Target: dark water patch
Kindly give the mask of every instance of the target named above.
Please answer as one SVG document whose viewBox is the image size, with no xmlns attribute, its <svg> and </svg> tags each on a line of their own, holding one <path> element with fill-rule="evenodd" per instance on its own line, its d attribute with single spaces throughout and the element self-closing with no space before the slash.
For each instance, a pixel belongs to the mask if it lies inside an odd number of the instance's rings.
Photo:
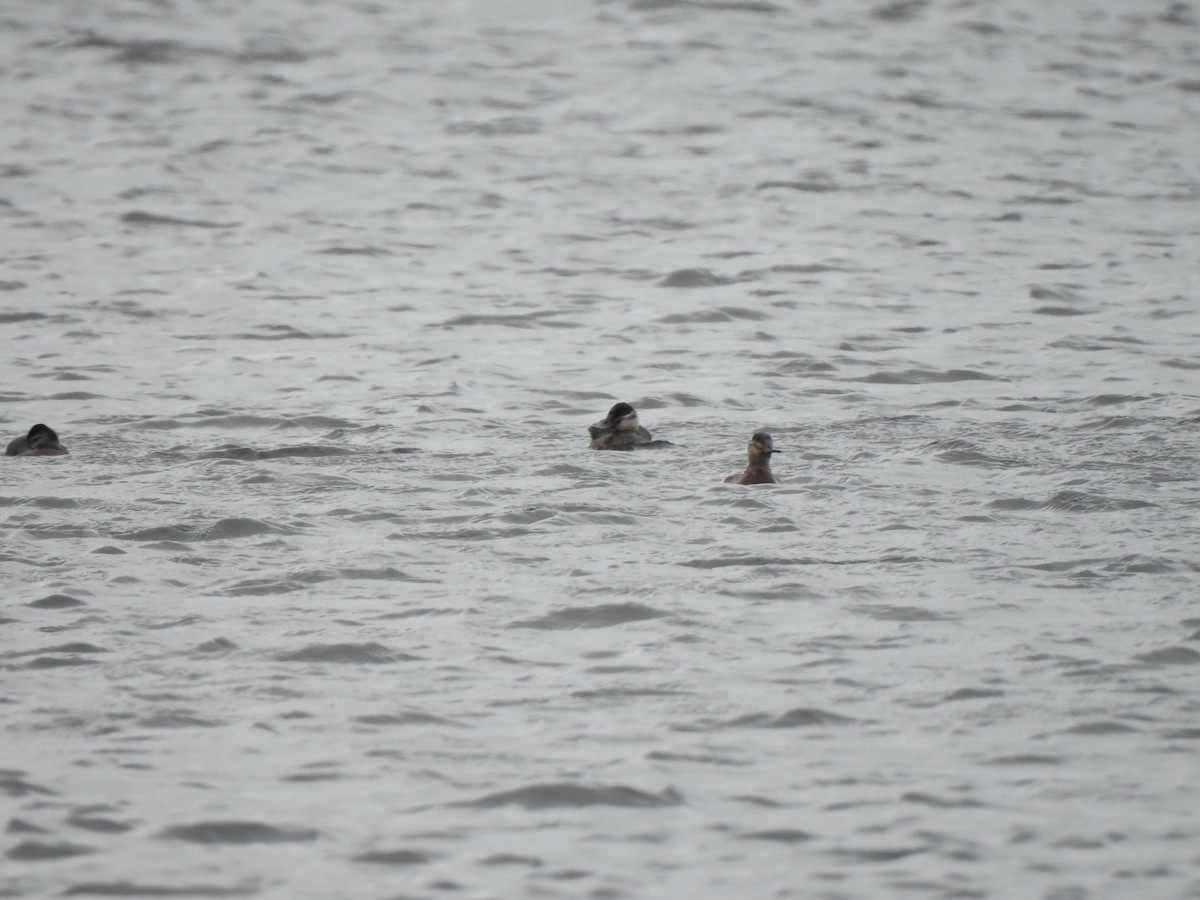
<svg viewBox="0 0 1200 900">
<path fill-rule="evenodd" d="M 1042 301 L 1052 301 L 1062 303 L 1084 303 L 1084 298 L 1072 286 L 1064 285 L 1035 285 L 1030 286 L 1029 294 L 1032 299 Z"/>
<path fill-rule="evenodd" d="M 1034 765 L 1063 765 L 1066 761 L 1065 757 L 1041 754 L 1012 754 L 990 758 L 984 762 L 989 765 L 1015 766 Z"/>
<path fill-rule="evenodd" d="M 830 177 L 794 180 L 769 180 L 758 183 L 755 187 L 755 191 L 788 190 L 807 193 L 823 193 L 843 190 Z"/>
<path fill-rule="evenodd" d="M 692 725 L 671 726 L 674 731 L 711 731 L 742 728 L 761 728 L 778 729 L 849 725 L 859 720 L 814 708 L 799 707 L 776 716 L 766 713 L 754 713 L 727 720 L 703 719 Z"/>
<path fill-rule="evenodd" d="M 1026 498 L 1005 498 L 989 502 L 989 508 L 1011 511 L 1029 511 L 1042 510 L 1083 514 L 1088 513 L 1124 511 L 1157 506 L 1147 501 L 1127 499 L 1117 499 L 1075 491 L 1059 491 L 1047 499 L 1039 501 Z"/>
<path fill-rule="evenodd" d="M 52 843 L 33 840 L 25 840 L 12 847 L 6 854 L 7 858 L 20 861 L 42 861 L 57 860 L 96 852 L 96 848 L 89 847 L 66 842 L 56 842 Z"/>
<path fill-rule="evenodd" d="M 1169 360 L 1160 361 L 1160 365 L 1172 368 L 1190 371 L 1200 369 L 1200 360 L 1194 360 L 1173 358 Z"/>
<path fill-rule="evenodd" d="M 52 394 L 46 397 L 47 400 L 64 401 L 92 400 L 99 399 L 109 399 L 104 395 L 83 391 L 72 391 Z"/>
<path fill-rule="evenodd" d="M 107 653 L 111 651 L 93 644 L 82 642 L 63 644 L 32 650 L 0 654 L 0 657 L 16 658 L 17 657 L 34 655 L 44 653 L 82 654 L 97 653 Z"/>
<path fill-rule="evenodd" d="M 75 608 L 88 605 L 85 602 L 64 594 L 53 594 L 46 597 L 31 602 L 27 605 L 34 608 L 55 610 Z"/>
<path fill-rule="evenodd" d="M 320 255 L 341 255 L 375 257 L 386 257 L 394 255 L 391 251 L 379 247 L 368 245 L 339 245 L 326 246 L 314 252 Z"/>
<path fill-rule="evenodd" d="M 232 222 L 224 223 L 201 220 L 186 219 L 136 210 L 121 215 L 121 221 L 127 224 L 143 227 L 165 226 L 170 227 L 191 227 L 209 229 L 228 229 L 237 227 L 241 223 Z"/>
<path fill-rule="evenodd" d="M 1139 729 L 1111 720 L 1102 720 L 1080 724 L 1064 730 L 1063 733 L 1096 736 L 1139 733 Z"/>
<path fill-rule="evenodd" d="M 1200 665 L 1200 653 L 1186 647 L 1176 646 L 1137 655 L 1133 658 L 1146 665 L 1154 667 L 1169 667 L 1185 665 Z"/>
<path fill-rule="evenodd" d="M 115 834 L 126 833 L 136 827 L 136 823 L 116 820 L 104 817 L 82 814 L 74 814 L 67 821 L 67 825 L 83 830 L 103 834 Z"/>
<path fill-rule="evenodd" d="M 1141 395 L 1109 394 L 1099 394 L 1084 398 L 1081 402 L 1089 406 L 1104 407 L 1129 403 L 1138 403 L 1145 402 L 1151 398 Z"/>
<path fill-rule="evenodd" d="M 882 604 L 878 605 L 866 604 L 847 606 L 848 611 L 881 621 L 935 621 L 954 620 L 954 616 L 919 607 Z"/>
<path fill-rule="evenodd" d="M 697 753 L 693 754 L 658 751 L 654 751 L 646 754 L 646 759 L 654 761 L 661 761 L 673 763 L 692 763 L 704 765 L 733 766 L 745 766 L 754 764 L 749 759 L 739 759 L 729 756 L 712 753 Z"/>
<path fill-rule="evenodd" d="M 185 885 L 161 885 L 140 883 L 125 881 L 116 882 L 85 882 L 69 887 L 63 892 L 63 896 L 96 896 L 126 898 L 167 898 L 180 897 L 223 898 L 252 896 L 260 892 L 254 885 L 234 886 L 224 886 L 197 884 Z"/>
<path fill-rule="evenodd" d="M 299 650 L 276 653 L 273 658 L 282 662 L 319 663 L 352 664 L 383 664 L 401 661 L 411 661 L 419 658 L 405 653 L 393 651 L 380 644 L 371 642 L 360 643 L 311 644 Z"/>
<path fill-rule="evenodd" d="M 46 834 L 51 833 L 49 829 L 43 828 L 25 820 L 14 818 L 9 820 L 4 832 L 11 834 Z"/>
<path fill-rule="evenodd" d="M 1034 314 L 1059 317 L 1083 316 L 1088 314 L 1090 310 L 1072 307 L 1052 306 L 1038 306 L 1031 310 Z"/>
<path fill-rule="evenodd" d="M 9 324 L 46 319 L 51 318 L 43 313 L 29 312 L 5 312 L 0 314 L 0 325 Z"/>
<path fill-rule="evenodd" d="M 902 371 L 878 372 L 867 376 L 844 379 L 849 382 L 877 384 L 909 385 L 937 383 L 950 383 L 968 381 L 1009 381 L 1006 377 L 989 375 L 981 372 L 963 369 L 954 369 L 943 371 L 928 369 L 910 369 Z"/>
<path fill-rule="evenodd" d="M 451 805 L 489 809 L 510 806 L 518 806 L 528 809 L 577 808 L 596 806 L 610 806 L 626 808 L 653 808 L 675 806 L 683 803 L 683 797 L 671 787 L 657 794 L 619 785 L 587 786 L 566 782 L 531 784 L 524 788 L 490 794 L 476 800 Z"/>
<path fill-rule="evenodd" d="M 393 714 L 371 714 L 355 717 L 353 721 L 365 725 L 381 727 L 393 727 L 419 725 L 429 725 L 446 726 L 462 728 L 467 726 L 462 723 L 420 711 L 407 711 Z"/>
<path fill-rule="evenodd" d="M 619 700 L 634 697 L 681 696 L 695 695 L 693 691 L 661 688 L 626 688 L 615 687 L 611 688 L 586 690 L 579 690 L 571 692 L 571 696 L 579 699 L 592 700 Z"/>
<path fill-rule="evenodd" d="M 816 835 L 797 829 L 771 829 L 759 831 L 747 832 L 739 835 L 739 839 L 765 841 L 784 844 L 798 844 L 814 839 Z"/>
<path fill-rule="evenodd" d="M 183 712 L 162 712 L 149 716 L 138 719 L 138 723 L 141 727 L 168 729 L 209 727 L 219 727 L 229 724 L 223 720 L 206 718 Z"/>
<path fill-rule="evenodd" d="M 950 809 L 980 808 L 986 805 L 972 798 L 959 797 L 949 798 L 923 792 L 909 792 L 901 795 L 901 801 L 930 807 Z"/>
<path fill-rule="evenodd" d="M 316 829 L 280 827 L 252 821 L 229 820 L 201 822 L 193 824 L 168 827 L 159 833 L 160 838 L 204 844 L 247 844 L 305 842 L 317 839 L 320 834 Z"/>
<path fill-rule="evenodd" d="M 769 315 L 760 311 L 741 307 L 721 307 L 698 310 L 690 313 L 672 314 L 661 317 L 655 321 L 664 324 L 689 324 L 730 322 L 740 320 L 749 320 L 756 321 L 768 319 Z"/>
<path fill-rule="evenodd" d="M 259 327 L 266 333 L 254 332 L 240 332 L 229 335 L 230 339 L 252 341 L 275 341 L 333 339 L 346 337 L 345 333 L 333 332 L 324 332 L 318 333 L 303 331 L 287 325 L 265 325 Z M 193 336 L 202 339 L 216 339 L 215 337 L 201 336 Z"/>
<path fill-rule="evenodd" d="M 1163 733 L 1163 737 L 1175 740 L 1200 740 L 1200 728 L 1185 728 L 1179 729 L 1169 730 Z"/>
<path fill-rule="evenodd" d="M 96 661 L 87 659 L 45 656 L 39 656 L 26 664 L 25 668 L 34 670 L 59 668 L 78 667 L 96 665 Z"/>
<path fill-rule="evenodd" d="M 737 282 L 736 278 L 716 274 L 710 270 L 702 268 L 688 268 L 674 271 L 665 276 L 658 282 L 659 286 L 675 288 L 693 288 L 726 286 Z"/>
<path fill-rule="evenodd" d="M 18 770 L 6 770 L 0 770 L 0 793 L 12 797 L 23 797 L 31 795 L 56 795 L 55 791 L 28 781 L 23 778 L 24 773 Z"/>
<path fill-rule="evenodd" d="M 478 865 L 491 867 L 502 866 L 524 866 L 532 868 L 541 868 L 544 864 L 541 858 L 508 853 L 501 853 L 485 857 L 477 861 Z"/>
<path fill-rule="evenodd" d="M 567 607 L 537 618 L 522 620 L 512 623 L 509 627 L 554 630 L 581 628 L 603 628 L 630 622 L 641 621 L 663 617 L 667 613 L 639 603 L 621 603 L 579 607 Z"/>
<path fill-rule="evenodd" d="M 445 126 L 445 132 L 450 135 L 475 135 L 489 137 L 523 136 L 539 134 L 544 127 L 541 118 L 526 116 L 507 116 L 484 121 L 466 121 L 451 123 Z"/>
<path fill-rule="evenodd" d="M 992 699 L 1004 696 L 1006 692 L 996 689 L 972 688 L 962 688 L 951 692 L 943 697 L 944 702 L 954 702 L 981 699 Z"/>
<path fill-rule="evenodd" d="M 107 545 L 95 549 L 91 551 L 93 554 L 104 555 L 126 555 L 126 551 L 111 545 Z"/>
<path fill-rule="evenodd" d="M 869 13 L 870 17 L 877 20 L 891 23 L 911 21 L 919 17 L 925 10 L 928 5 L 928 0 L 894 0 L 875 7 Z"/>
<path fill-rule="evenodd" d="M 441 322 L 428 325 L 429 328 L 450 328 L 466 326 L 496 326 L 523 329 L 543 326 L 556 327 L 578 327 L 573 323 L 549 321 L 556 317 L 562 315 L 564 311 L 554 310 L 542 310 L 520 314 L 463 314 Z"/>
<path fill-rule="evenodd" d="M 352 857 L 352 861 L 397 867 L 405 867 L 424 864 L 439 858 L 434 854 L 422 851 L 402 849 L 387 851 L 375 851 L 362 854 Z"/>
<path fill-rule="evenodd" d="M 208 641 L 203 642 L 195 647 L 194 652 L 202 655 L 225 654 L 234 651 L 238 649 L 237 645 L 231 640 L 224 638 L 215 638 Z"/>
<path fill-rule="evenodd" d="M 926 852 L 925 848 L 919 847 L 909 847 L 907 848 L 877 848 L 861 849 L 839 848 L 832 851 L 833 855 L 849 862 L 862 863 L 882 863 L 891 862 Z"/>
<path fill-rule="evenodd" d="M 885 564 L 929 563 L 934 562 L 942 563 L 950 561 L 943 558 L 906 555 L 884 555 L 873 559 L 861 558 L 839 559 L 821 559 L 804 557 L 790 558 L 758 557 L 757 556 L 691 560 L 679 562 L 677 565 L 690 568 L 709 569 L 732 567 L 807 566 L 859 566 Z"/>
<path fill-rule="evenodd" d="M 85 35 L 66 45 L 72 48 L 101 48 L 119 50 L 112 58 L 117 62 L 131 64 L 168 64 L 182 61 L 188 52 L 184 45 L 176 41 L 167 39 L 139 39 L 119 40 L 110 38 L 88 31 Z"/>
</svg>

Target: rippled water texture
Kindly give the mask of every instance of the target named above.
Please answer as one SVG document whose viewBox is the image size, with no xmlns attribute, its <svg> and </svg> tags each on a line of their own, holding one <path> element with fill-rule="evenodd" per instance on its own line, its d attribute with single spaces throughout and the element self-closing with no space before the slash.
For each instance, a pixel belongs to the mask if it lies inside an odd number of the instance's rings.
<svg viewBox="0 0 1200 900">
<path fill-rule="evenodd" d="M 3 897 L 500 898 L 1200 898 L 1199 317 L 1200 7 L 1159 1 L 623 2 L 64 1 L 6 3 L 0 11 L 0 416 L 4 442 L 42 421 L 58 430 L 70 456 L 0 459 Z M 668 447 L 631 453 L 589 452 L 586 428 L 622 399 Z M 727 486 L 757 428 L 774 434 L 779 486 Z"/>
</svg>

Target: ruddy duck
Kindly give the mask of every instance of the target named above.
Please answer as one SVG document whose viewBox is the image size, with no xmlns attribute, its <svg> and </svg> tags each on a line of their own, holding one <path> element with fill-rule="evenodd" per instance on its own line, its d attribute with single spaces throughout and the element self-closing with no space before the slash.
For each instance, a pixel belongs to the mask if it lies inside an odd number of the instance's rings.
<svg viewBox="0 0 1200 900">
<path fill-rule="evenodd" d="M 619 402 L 612 407 L 604 419 L 587 427 L 592 440 L 590 449 L 629 449 L 638 444 L 652 442 L 651 433 L 639 424 L 636 411 L 629 403 Z"/>
<path fill-rule="evenodd" d="M 746 470 L 740 475 L 733 475 L 723 479 L 727 483 L 735 483 L 745 485 L 772 483 L 777 483 L 770 468 L 770 460 L 772 453 L 781 452 L 774 448 L 772 436 L 765 432 L 757 432 L 752 435 L 747 447 L 748 464 Z"/>
<path fill-rule="evenodd" d="M 6 456 L 27 456 L 60 455 L 67 454 L 67 450 L 59 441 L 58 435 L 50 428 L 44 424 L 34 424 L 26 436 L 16 438 L 9 443 L 6 450 Z"/>
</svg>

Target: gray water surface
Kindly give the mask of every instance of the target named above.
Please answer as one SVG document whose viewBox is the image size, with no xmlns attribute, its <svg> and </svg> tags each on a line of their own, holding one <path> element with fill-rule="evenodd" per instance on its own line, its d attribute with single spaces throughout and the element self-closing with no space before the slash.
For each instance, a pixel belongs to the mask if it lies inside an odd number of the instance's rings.
<svg viewBox="0 0 1200 900">
<path fill-rule="evenodd" d="M 86 2 L 11 3 L 0 10 L 0 409 L 4 442 L 43 420 L 59 431 L 69 457 L 0 460 L 2 896 L 337 898 L 1200 898 L 1199 315 L 1200 8 L 1165 2 L 481 2 Z M 622 399 L 669 448 L 629 453 L 589 452 L 586 427 Z M 774 434 L 780 486 L 727 486 L 755 429 Z"/>
</svg>

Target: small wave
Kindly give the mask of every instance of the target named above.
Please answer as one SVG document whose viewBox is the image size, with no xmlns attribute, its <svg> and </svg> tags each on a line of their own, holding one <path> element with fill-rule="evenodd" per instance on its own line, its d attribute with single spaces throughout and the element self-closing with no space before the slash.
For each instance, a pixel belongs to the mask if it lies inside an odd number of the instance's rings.
<svg viewBox="0 0 1200 900">
<path fill-rule="evenodd" d="M 787 844 L 797 844 L 814 839 L 816 835 L 797 829 L 771 829 L 744 833 L 738 836 L 744 840 L 756 840 Z"/>
<path fill-rule="evenodd" d="M 970 688 L 962 688 L 951 692 L 943 698 L 945 702 L 954 702 L 981 699 L 990 699 L 1005 696 L 1005 691 L 994 689 Z"/>
<path fill-rule="evenodd" d="M 702 720 L 694 726 L 676 726 L 674 730 L 685 731 L 710 731 L 734 728 L 766 728 L 779 729 L 851 724 L 859 720 L 818 709 L 807 707 L 799 707 L 778 715 L 772 715 L 768 713 L 755 713 L 742 716 L 729 720 Z"/>
<path fill-rule="evenodd" d="M 965 439 L 953 438 L 934 441 L 926 445 L 926 449 L 934 451 L 934 458 L 939 461 L 951 464 L 985 467 L 1012 467 L 1024 465 L 1019 461 L 997 456 L 986 451 L 978 445 Z"/>
<path fill-rule="evenodd" d="M 707 269 L 701 268 L 688 268 L 674 271 L 665 276 L 658 282 L 659 286 L 677 288 L 693 288 L 725 286 L 736 283 L 737 279 L 727 276 L 719 275 Z"/>
<path fill-rule="evenodd" d="M 1153 667 L 1161 667 L 1185 665 L 1200 665 L 1200 653 L 1186 647 L 1176 646 L 1137 655 L 1133 657 L 1140 662 Z"/>
<path fill-rule="evenodd" d="M 664 324 L 692 324 L 729 322 L 741 320 L 758 321 L 768 319 L 769 315 L 758 310 L 729 306 L 699 310 L 689 313 L 671 314 L 661 317 L 655 321 Z"/>
<path fill-rule="evenodd" d="M 611 806 L 629 808 L 654 808 L 680 805 L 684 802 L 682 796 L 671 787 L 658 794 L 647 792 L 621 785 L 601 786 L 588 786 L 565 782 L 530 785 L 524 788 L 490 794 L 476 800 L 452 805 L 480 808 L 497 808 L 507 806 L 519 806 L 529 809 L 574 808 L 596 806 Z"/>
<path fill-rule="evenodd" d="M 388 851 L 375 851 L 362 854 L 352 857 L 353 861 L 373 864 L 402 867 L 424 864 L 439 858 L 433 854 L 427 852 L 407 849 L 399 849 Z"/>
<path fill-rule="evenodd" d="M 267 450 L 260 450 L 233 444 L 228 444 L 214 450 L 196 454 L 196 459 L 229 459 L 255 461 L 293 457 L 306 458 L 319 458 L 350 455 L 354 452 L 348 448 L 311 444 L 291 446 Z"/>
<path fill-rule="evenodd" d="M 47 656 L 39 656 L 25 665 L 27 669 L 42 669 L 89 666 L 98 664 L 93 660 L 71 657 L 67 658 Z"/>
<path fill-rule="evenodd" d="M 251 896 L 260 892 L 256 884 L 229 887 L 213 885 L 193 884 L 165 885 L 124 881 L 116 882 L 84 882 L 70 887 L 63 892 L 63 896 L 98 896 L 124 898 L 173 898 L 178 897 L 225 898 Z"/>
<path fill-rule="evenodd" d="M 236 228 L 241 223 L 231 222 L 222 223 L 204 220 L 197 220 L 180 218 L 138 210 L 134 210 L 121 215 L 121 221 L 127 224 L 143 226 L 191 227 L 209 229 L 225 229 Z"/>
<path fill-rule="evenodd" d="M 315 840 L 320 836 L 316 829 L 279 827 L 257 822 L 232 820 L 228 821 L 212 821 L 168 827 L 158 834 L 162 838 L 205 844 L 242 844 L 304 842 Z"/>
<path fill-rule="evenodd" d="M 1059 491 L 1047 499 L 1039 501 L 1026 498 L 1005 498 L 992 501 L 987 505 L 991 508 L 1012 511 L 1045 510 L 1075 513 L 1089 513 L 1122 511 L 1152 507 L 1156 505 L 1147 501 L 1127 499 L 1117 499 L 1075 491 Z"/>
<path fill-rule="evenodd" d="M 1111 720 L 1103 720 L 1093 722 L 1083 723 L 1064 730 L 1065 733 L 1095 736 L 1138 733 L 1139 729 Z"/>
<path fill-rule="evenodd" d="M 96 848 L 65 842 L 57 842 L 53 843 L 34 840 L 25 840 L 12 847 L 6 854 L 6 858 L 22 861 L 41 861 L 61 859 L 88 854 L 96 852 Z"/>
<path fill-rule="evenodd" d="M 545 310 L 520 314 L 465 314 L 427 326 L 433 328 L 450 328 L 464 326 L 499 326 L 515 328 L 529 328 L 539 325 L 548 325 L 552 327 L 576 327 L 571 324 L 548 321 L 562 314 L 559 310 Z"/>
<path fill-rule="evenodd" d="M 274 659 L 284 662 L 358 664 L 381 664 L 419 659 L 417 657 L 391 650 L 379 643 L 363 643 L 311 644 L 299 650 L 276 653 Z"/>
<path fill-rule="evenodd" d="M 31 602 L 27 605 L 34 608 L 58 610 L 86 606 L 87 604 L 83 601 L 65 594 L 53 594 L 46 597 Z"/>
<path fill-rule="evenodd" d="M 973 370 L 957 369 L 942 371 L 927 369 L 908 369 L 908 370 L 889 372 L 878 372 L 864 377 L 845 379 L 850 382 L 878 384 L 910 385 L 936 383 L 951 383 L 967 381 L 1008 381 L 1005 377 L 991 375 Z"/>
<path fill-rule="evenodd" d="M 355 717 L 353 721 L 365 725 L 394 727 L 399 726 L 422 725 L 433 725 L 457 727 L 467 727 L 461 723 L 431 714 L 419 711 L 406 711 L 401 713 L 391 714 L 372 714 Z"/>
<path fill-rule="evenodd" d="M 200 527 L 180 525 L 149 528 L 120 535 L 124 539 L 138 541 L 188 542 L 193 541 L 224 540 L 251 537 L 268 534 L 275 535 L 293 535 L 300 531 L 298 527 L 285 526 L 248 518 L 225 518 L 207 526 Z"/>
<path fill-rule="evenodd" d="M 27 781 L 22 777 L 25 773 L 19 770 L 3 769 L 0 773 L 0 793 L 12 797 L 22 797 L 30 795 L 55 795 L 57 792 L 49 788 Z"/>
<path fill-rule="evenodd" d="M 648 606 L 636 603 L 621 603 L 579 607 L 567 607 L 541 617 L 514 622 L 510 627 L 552 630 L 559 630 L 579 628 L 600 628 L 663 617 L 666 613 Z"/>
<path fill-rule="evenodd" d="M 952 615 L 937 612 L 921 607 L 880 604 L 882 605 L 861 604 L 848 607 L 848 611 L 883 621 L 940 621 L 954 619 Z"/>
</svg>

